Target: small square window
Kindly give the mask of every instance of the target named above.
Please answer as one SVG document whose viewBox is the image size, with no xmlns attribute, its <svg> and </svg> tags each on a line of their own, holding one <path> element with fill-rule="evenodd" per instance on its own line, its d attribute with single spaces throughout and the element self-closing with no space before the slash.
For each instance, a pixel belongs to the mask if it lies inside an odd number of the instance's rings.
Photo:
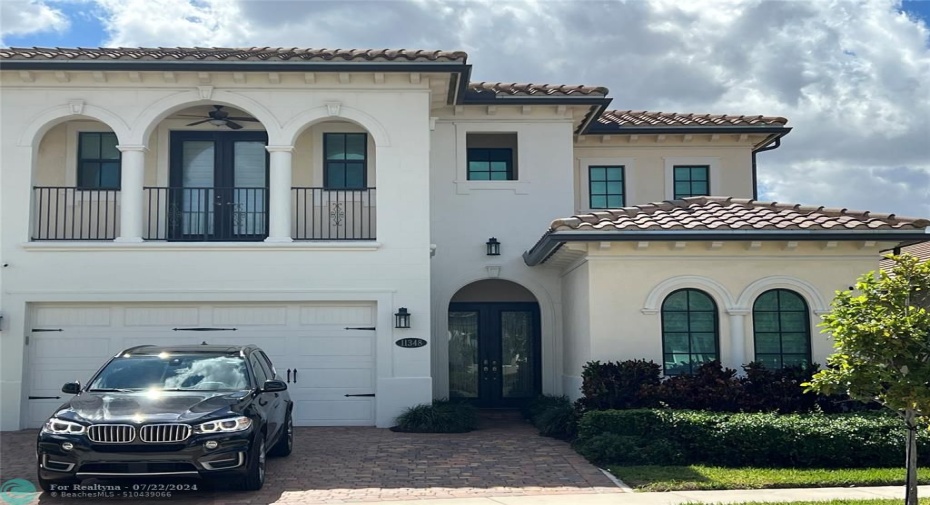
<svg viewBox="0 0 930 505">
<path fill-rule="evenodd" d="M 709 166 L 704 165 L 694 166 L 686 165 L 688 166 L 676 165 L 673 170 L 674 182 L 674 199 L 678 199 L 696 196 L 706 196 L 710 194 L 709 189 Z"/>
<path fill-rule="evenodd" d="M 121 154 L 117 147 L 118 142 L 115 133 L 109 132 L 79 132 L 78 145 L 77 184 L 78 188 L 87 190 L 98 189 L 116 190 L 120 189 L 121 161 Z"/>
<path fill-rule="evenodd" d="M 602 209 L 623 207 L 625 202 L 624 179 L 624 166 L 589 166 L 589 207 L 592 209 Z"/>
<path fill-rule="evenodd" d="M 514 180 L 513 161 L 513 150 L 510 148 L 467 148 L 468 160 L 468 171 L 467 176 L 468 180 Z"/>
<path fill-rule="evenodd" d="M 324 188 L 332 190 L 358 190 L 367 188 L 367 133 L 324 133 Z"/>
</svg>

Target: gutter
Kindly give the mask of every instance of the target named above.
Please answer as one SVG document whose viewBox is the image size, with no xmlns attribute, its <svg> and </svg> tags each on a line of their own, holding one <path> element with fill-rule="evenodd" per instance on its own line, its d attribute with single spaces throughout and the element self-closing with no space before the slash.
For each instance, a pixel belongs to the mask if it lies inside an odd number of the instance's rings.
<svg viewBox="0 0 930 505">
<path fill-rule="evenodd" d="M 757 162 L 756 153 L 774 150 L 780 147 L 781 143 L 781 138 L 789 132 L 785 131 L 786 132 L 774 136 L 774 139 L 769 139 L 761 144 L 762 147 L 754 149 L 751 154 L 752 164 L 752 174 L 753 200 L 759 200 L 758 191 Z"/>
<path fill-rule="evenodd" d="M 928 231 L 905 230 L 867 231 L 805 231 L 801 230 L 785 231 L 778 230 L 680 231 L 612 231 L 594 232 L 549 231 L 528 251 L 523 254 L 524 262 L 529 266 L 535 266 L 545 262 L 566 242 L 619 242 L 642 241 L 820 241 L 889 241 L 903 243 L 910 241 L 927 241 L 930 234 L 929 228 Z"/>
</svg>

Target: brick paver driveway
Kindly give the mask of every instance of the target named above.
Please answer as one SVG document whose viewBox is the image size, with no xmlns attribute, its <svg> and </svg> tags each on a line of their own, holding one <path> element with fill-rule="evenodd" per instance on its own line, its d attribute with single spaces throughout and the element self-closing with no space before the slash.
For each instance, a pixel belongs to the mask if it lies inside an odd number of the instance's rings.
<svg viewBox="0 0 930 505">
<path fill-rule="evenodd" d="M 476 432 L 452 435 L 395 433 L 385 429 L 367 428 L 297 428 L 294 453 L 286 458 L 268 460 L 266 485 L 260 492 L 243 492 L 220 489 L 158 500 L 132 500 L 133 503 L 194 504 L 307 504 L 369 502 L 387 500 L 571 493 L 613 493 L 621 491 L 608 478 L 578 455 L 564 442 L 538 436 L 530 425 L 517 421 L 495 420 Z M 34 431 L 2 432 L 0 443 L 0 482 L 19 477 L 34 481 Z M 66 499 L 43 496 L 32 503 L 53 504 L 100 503 L 130 500 Z"/>
</svg>

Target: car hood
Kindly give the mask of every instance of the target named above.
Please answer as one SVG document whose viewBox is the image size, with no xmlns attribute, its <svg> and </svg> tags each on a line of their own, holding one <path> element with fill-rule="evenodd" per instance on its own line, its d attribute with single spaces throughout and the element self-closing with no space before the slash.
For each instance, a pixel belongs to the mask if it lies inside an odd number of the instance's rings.
<svg viewBox="0 0 930 505">
<path fill-rule="evenodd" d="M 244 399 L 248 397 L 250 391 L 238 391 L 234 392 L 196 391 L 171 392 L 165 391 L 115 392 L 89 392 L 85 391 L 71 399 L 56 413 L 56 417 L 84 421 L 93 423 L 114 422 L 148 423 L 157 422 L 190 422 L 208 419 L 226 414 L 239 412 Z"/>
</svg>

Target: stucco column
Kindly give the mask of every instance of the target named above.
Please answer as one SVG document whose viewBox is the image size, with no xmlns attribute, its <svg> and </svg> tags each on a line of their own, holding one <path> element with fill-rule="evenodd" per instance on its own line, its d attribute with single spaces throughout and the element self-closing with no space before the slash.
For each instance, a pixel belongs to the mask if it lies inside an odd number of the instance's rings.
<svg viewBox="0 0 930 505">
<path fill-rule="evenodd" d="M 269 206 L 269 234 L 264 242 L 292 242 L 291 231 L 291 194 L 292 172 L 292 158 L 293 146 L 267 146 L 266 148 L 270 155 Z"/>
<path fill-rule="evenodd" d="M 745 364 L 745 317 L 750 311 L 743 309 L 728 309 L 729 325 L 731 341 L 730 346 L 731 357 L 725 365 L 737 371 L 740 376 L 744 373 L 742 366 Z"/>
<path fill-rule="evenodd" d="M 143 145 L 118 145 L 117 147 L 121 152 L 120 219 L 120 229 L 119 236 L 114 240 L 118 242 L 142 242 L 143 220 L 143 194 L 145 153 L 148 149 Z"/>
</svg>

